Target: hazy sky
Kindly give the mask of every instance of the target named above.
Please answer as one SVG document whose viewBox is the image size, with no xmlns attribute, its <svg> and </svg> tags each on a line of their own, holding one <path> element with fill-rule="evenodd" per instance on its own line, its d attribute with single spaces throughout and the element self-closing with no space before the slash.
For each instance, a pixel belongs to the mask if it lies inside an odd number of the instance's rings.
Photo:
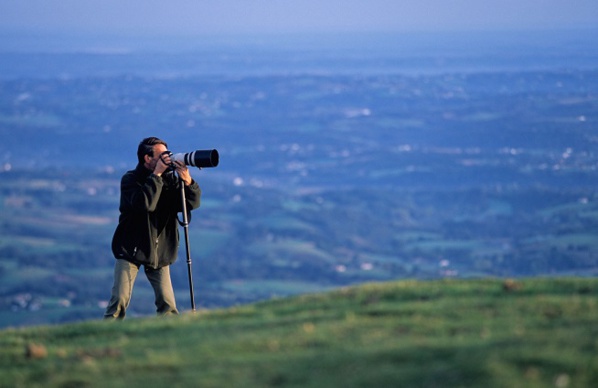
<svg viewBox="0 0 598 388">
<path fill-rule="evenodd" d="M 533 29 L 583 27 L 598 27 L 598 0 L 0 0 L 0 26 L 3 30 L 32 31 L 44 33 L 62 32 L 144 34 L 148 33 L 171 34 L 197 34 L 285 32 L 390 31 L 430 31 L 496 29 Z"/>
</svg>

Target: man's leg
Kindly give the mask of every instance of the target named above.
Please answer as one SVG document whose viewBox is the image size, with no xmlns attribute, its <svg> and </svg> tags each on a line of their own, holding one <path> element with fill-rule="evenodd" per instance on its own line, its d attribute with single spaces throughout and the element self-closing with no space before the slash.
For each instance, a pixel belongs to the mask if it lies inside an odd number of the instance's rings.
<svg viewBox="0 0 598 388">
<path fill-rule="evenodd" d="M 145 267 L 145 273 L 154 290 L 155 296 L 155 303 L 157 308 L 157 312 L 159 315 L 178 314 L 178 311 L 176 307 L 175 297 L 172 285 L 169 266 L 166 266 L 159 269 L 153 269 Z"/>
<path fill-rule="evenodd" d="M 123 259 L 116 259 L 114 271 L 114 283 L 111 294 L 111 298 L 106 309 L 104 316 L 105 319 L 124 319 L 126 314 L 126 310 L 130 302 L 134 283 L 139 270 L 138 266 Z"/>
</svg>

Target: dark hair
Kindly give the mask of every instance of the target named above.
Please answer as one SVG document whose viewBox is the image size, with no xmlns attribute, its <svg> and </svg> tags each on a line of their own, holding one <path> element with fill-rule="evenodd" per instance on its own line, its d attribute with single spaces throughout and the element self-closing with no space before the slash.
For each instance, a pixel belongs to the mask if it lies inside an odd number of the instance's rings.
<svg viewBox="0 0 598 388">
<path fill-rule="evenodd" d="M 139 144 L 137 154 L 139 164 L 144 164 L 144 156 L 149 155 L 153 157 L 153 149 L 155 145 L 159 144 L 163 144 L 167 149 L 168 147 L 166 142 L 156 137 L 149 137 L 142 140 Z"/>
</svg>

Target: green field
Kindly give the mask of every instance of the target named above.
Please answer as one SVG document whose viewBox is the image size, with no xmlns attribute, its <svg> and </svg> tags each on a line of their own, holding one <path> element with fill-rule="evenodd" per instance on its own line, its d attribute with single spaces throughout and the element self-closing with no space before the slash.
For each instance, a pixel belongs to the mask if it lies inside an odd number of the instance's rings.
<svg viewBox="0 0 598 388">
<path fill-rule="evenodd" d="M 75 324 L 3 330 L 0 334 L 0 365 L 1 385 L 9 387 L 138 387 L 142 386 L 207 387 L 513 387 L 598 387 L 598 280 L 578 278 L 544 278 L 512 281 L 495 279 L 479 280 L 406 281 L 371 284 L 329 292 L 275 300 L 229 309 L 185 314 L 177 317 L 132 319 L 117 323 L 98 321 Z"/>
<path fill-rule="evenodd" d="M 205 202 L 195 215 L 189 229 L 197 303 L 203 308 L 222 308 L 308 292 L 317 292 L 365 282 L 405 279 L 559 276 L 591 276 L 598 273 L 598 225 L 595 221 L 598 213 L 598 195 L 579 188 L 563 193 L 561 189 L 527 188 L 508 190 L 456 190 L 342 189 L 320 190 L 314 193 L 244 187 L 241 203 L 233 200 L 237 187 L 212 181 L 205 184 Z M 0 327 L 67 323 L 100 317 L 111 287 L 114 261 L 110 246 L 118 215 L 118 178 L 117 174 L 71 172 L 73 179 L 65 181 L 57 174 L 29 172 L 25 173 L 5 173 L 0 181 L 0 300 Z M 179 260 L 172 268 L 173 283 L 181 312 L 189 306 L 185 247 L 181 246 Z M 142 276 L 136 284 L 130 311 L 131 316 L 154 315 L 153 292 Z"/>
</svg>

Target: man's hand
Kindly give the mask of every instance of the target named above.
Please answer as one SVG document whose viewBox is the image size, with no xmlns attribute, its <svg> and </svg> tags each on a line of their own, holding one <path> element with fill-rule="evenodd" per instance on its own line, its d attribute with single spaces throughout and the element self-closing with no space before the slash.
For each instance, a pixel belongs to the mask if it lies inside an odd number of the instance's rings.
<svg viewBox="0 0 598 388">
<path fill-rule="evenodd" d="M 154 169 L 153 172 L 155 175 L 160 176 L 170 167 L 171 159 L 170 161 L 170 156 L 166 153 L 165 153 L 161 155 L 160 156 L 157 161 Z"/>
<path fill-rule="evenodd" d="M 186 165 L 183 163 L 179 161 L 175 161 L 175 167 L 178 174 L 180 178 L 187 186 L 191 184 L 192 182 L 192 178 L 188 169 Z"/>
</svg>

